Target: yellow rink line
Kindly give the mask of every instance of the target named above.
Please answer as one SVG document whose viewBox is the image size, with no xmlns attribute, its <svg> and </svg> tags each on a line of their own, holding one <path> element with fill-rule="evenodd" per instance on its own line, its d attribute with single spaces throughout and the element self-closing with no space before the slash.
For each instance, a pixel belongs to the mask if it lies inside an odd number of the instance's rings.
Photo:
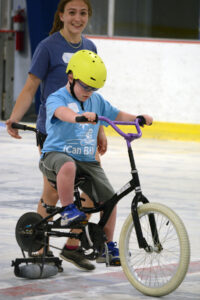
<svg viewBox="0 0 200 300">
<path fill-rule="evenodd" d="M 142 136 L 145 138 L 152 138 L 166 140 L 172 140 L 191 141 L 200 142 L 200 124 L 191 124 L 175 123 L 161 122 L 157 122 L 155 121 L 152 126 L 145 126 L 142 130 Z M 106 135 L 111 136 L 116 136 L 118 135 L 113 129 L 110 125 L 105 130 Z M 119 126 L 123 131 L 128 132 L 133 132 L 132 126 Z"/>
</svg>

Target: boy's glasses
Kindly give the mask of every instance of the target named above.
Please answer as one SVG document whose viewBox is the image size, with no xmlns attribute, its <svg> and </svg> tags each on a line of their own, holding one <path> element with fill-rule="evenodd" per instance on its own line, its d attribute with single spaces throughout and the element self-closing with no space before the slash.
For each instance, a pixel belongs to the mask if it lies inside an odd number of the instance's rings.
<svg viewBox="0 0 200 300">
<path fill-rule="evenodd" d="M 86 91 L 89 92 L 93 92 L 99 90 L 97 88 L 91 87 L 85 84 L 78 79 L 77 80 L 78 84 Z"/>
</svg>

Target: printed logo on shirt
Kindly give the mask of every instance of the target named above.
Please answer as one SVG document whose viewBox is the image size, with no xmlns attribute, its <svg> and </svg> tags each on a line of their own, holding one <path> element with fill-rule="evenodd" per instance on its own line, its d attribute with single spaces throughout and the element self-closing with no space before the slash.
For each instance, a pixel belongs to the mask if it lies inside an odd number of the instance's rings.
<svg viewBox="0 0 200 300">
<path fill-rule="evenodd" d="M 70 53 L 67 52 L 63 53 L 63 54 L 62 58 L 65 64 L 66 62 L 68 64 L 69 61 L 74 53 Z"/>
<path fill-rule="evenodd" d="M 95 145 L 95 139 L 93 139 L 93 129 L 91 128 L 89 128 L 88 131 L 85 132 L 85 138 L 81 140 L 80 141 L 80 145 L 83 146 L 90 144 L 91 146 L 94 145 Z"/>
<path fill-rule="evenodd" d="M 96 149 L 95 147 L 96 141 L 93 137 L 93 130 L 90 126 L 92 125 L 90 125 L 86 127 L 84 131 L 81 132 L 80 129 L 77 128 L 77 130 L 76 135 L 77 139 L 70 139 L 66 142 L 68 142 L 68 145 L 65 145 L 63 149 L 63 151 L 69 154 L 69 155 L 72 154 L 78 156 L 94 156 Z"/>
<path fill-rule="evenodd" d="M 80 112 L 79 111 L 78 105 L 75 103 L 70 103 L 69 102 L 68 107 L 76 113 Z"/>
<path fill-rule="evenodd" d="M 79 147 L 74 147 L 71 145 L 67 146 L 65 145 L 63 149 L 63 151 L 69 154 L 69 155 L 72 154 L 77 156 L 81 155 L 79 156 L 94 156 L 95 152 L 95 148 L 91 146 Z"/>
</svg>

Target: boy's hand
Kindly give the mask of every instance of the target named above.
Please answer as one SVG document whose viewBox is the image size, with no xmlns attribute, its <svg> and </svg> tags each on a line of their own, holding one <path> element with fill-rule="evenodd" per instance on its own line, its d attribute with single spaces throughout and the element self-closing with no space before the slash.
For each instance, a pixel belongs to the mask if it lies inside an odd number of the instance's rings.
<svg viewBox="0 0 200 300">
<path fill-rule="evenodd" d="M 150 116 L 145 114 L 141 115 L 144 117 L 146 121 L 146 125 L 152 125 L 153 121 L 153 118 Z"/>
<path fill-rule="evenodd" d="M 92 112 L 84 112 L 86 113 L 81 114 L 89 120 L 87 121 L 93 124 L 96 124 L 95 119 L 96 121 L 96 113 Z"/>
<path fill-rule="evenodd" d="M 85 113 L 81 115 L 76 115 L 75 118 L 75 122 L 80 123 L 89 123 L 94 124 L 98 123 L 98 115 L 94 113 L 88 112 Z"/>
</svg>

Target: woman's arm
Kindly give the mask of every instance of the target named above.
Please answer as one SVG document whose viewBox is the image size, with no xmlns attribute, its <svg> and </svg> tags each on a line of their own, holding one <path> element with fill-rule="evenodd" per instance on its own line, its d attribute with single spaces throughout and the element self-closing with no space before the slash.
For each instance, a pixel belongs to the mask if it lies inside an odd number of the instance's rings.
<svg viewBox="0 0 200 300">
<path fill-rule="evenodd" d="M 19 139 L 22 137 L 18 135 L 18 130 L 11 127 L 12 122 L 19 122 L 28 110 L 32 102 L 36 92 L 40 84 L 41 80 L 33 74 L 29 74 L 28 76 L 25 84 L 17 99 L 14 107 L 11 114 L 10 118 L 6 121 L 7 129 L 8 133 L 13 137 Z"/>
</svg>

